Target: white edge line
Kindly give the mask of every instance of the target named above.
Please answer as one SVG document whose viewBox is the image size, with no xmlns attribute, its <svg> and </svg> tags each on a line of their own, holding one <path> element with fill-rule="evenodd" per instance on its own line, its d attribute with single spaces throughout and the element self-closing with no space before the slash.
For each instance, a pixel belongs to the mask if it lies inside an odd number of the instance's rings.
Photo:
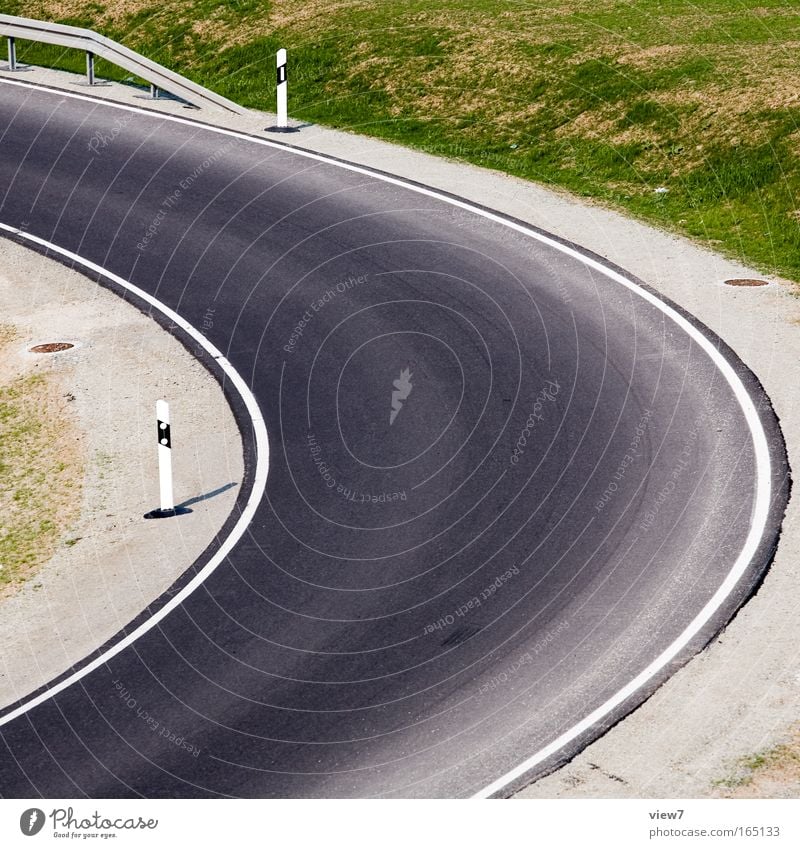
<svg viewBox="0 0 800 848">
<path fill-rule="evenodd" d="M 0 727 L 14 720 L 67 688 L 103 665 L 154 627 L 199 587 L 222 562 L 245 532 L 263 496 L 268 475 L 269 449 L 266 426 L 256 399 L 239 373 L 212 343 L 182 317 L 152 296 L 131 283 L 70 251 L 64 249 L 45 240 L 0 222 L 0 232 L 8 232 L 52 251 L 106 277 L 137 296 L 166 316 L 202 346 L 219 365 L 242 397 L 253 425 L 256 449 L 256 467 L 251 493 L 238 521 L 218 550 L 190 582 L 165 605 L 128 635 L 81 669 L 1 718 Z"/>
<path fill-rule="evenodd" d="M 682 315 L 652 293 L 635 284 L 619 273 L 544 234 L 442 193 L 348 163 L 337 161 L 326 156 L 235 131 L 200 123 L 202 128 L 219 134 L 244 140 L 365 175 L 472 212 L 530 237 L 581 262 L 635 293 L 660 310 L 697 342 L 724 376 L 741 407 L 752 434 L 756 464 L 756 494 L 749 532 L 742 549 L 722 584 L 698 614 L 678 637 L 648 666 L 629 683 L 582 720 L 545 747 L 471 797 L 486 798 L 498 792 L 605 717 L 657 674 L 691 641 L 719 609 L 746 571 L 760 543 L 768 519 L 771 495 L 771 463 L 767 437 L 748 391 L 730 364 L 707 337 Z M 178 116 L 155 113 L 149 109 L 106 101 L 100 101 L 112 107 L 197 128 L 199 123 Z M 82 671 L 40 696 L 29 706 L 22 707 L 14 714 L 20 714 L 78 679 L 114 654 L 109 652 Z M 97 104 L 98 98 L 60 90 L 55 92 L 34 84 L 0 78 L 0 82 L 26 88 L 33 88 L 54 94 Z M 183 600 L 213 569 L 210 562 L 175 600 Z M 111 650 L 116 653 L 152 626 L 148 621 L 120 645 Z M 174 607 L 171 602 L 168 609 L 161 610 L 154 619 L 154 624 Z M 143 292 L 139 294 L 172 315 L 167 309 Z M 194 335 L 204 346 L 209 345 L 200 334 L 191 328 Z M 241 519 L 233 532 L 239 531 L 238 539 L 244 529 Z M 250 394 L 239 375 L 231 368 L 244 389 Z M 138 292 L 134 287 L 116 278 L 121 284 Z M 175 316 L 176 322 L 188 327 L 183 320 Z M 253 397 L 252 402 L 257 412 L 257 403 Z M 226 551 L 233 547 L 225 542 Z M 260 427 L 264 427 L 263 420 L 259 417 Z"/>
</svg>

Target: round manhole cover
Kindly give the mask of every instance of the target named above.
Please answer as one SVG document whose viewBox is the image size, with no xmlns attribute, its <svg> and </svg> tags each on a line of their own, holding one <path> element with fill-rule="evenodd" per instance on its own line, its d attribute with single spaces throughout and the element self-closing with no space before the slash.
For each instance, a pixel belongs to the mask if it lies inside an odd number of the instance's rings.
<svg viewBox="0 0 800 848">
<path fill-rule="evenodd" d="M 30 352 L 39 353 L 54 353 L 70 349 L 74 347 L 74 344 L 66 342 L 53 342 L 49 343 L 38 344 L 30 348 Z"/>
<path fill-rule="evenodd" d="M 726 285 L 741 287 L 754 287 L 767 286 L 768 282 L 763 280 L 746 278 L 741 279 L 730 279 L 724 281 Z"/>
</svg>

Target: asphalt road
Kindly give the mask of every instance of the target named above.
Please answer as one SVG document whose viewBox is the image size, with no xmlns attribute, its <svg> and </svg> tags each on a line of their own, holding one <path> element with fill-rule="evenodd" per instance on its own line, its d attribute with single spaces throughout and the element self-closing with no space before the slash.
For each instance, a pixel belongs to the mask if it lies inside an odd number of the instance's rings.
<svg viewBox="0 0 800 848">
<path fill-rule="evenodd" d="M 722 627 L 762 577 L 776 539 L 786 496 L 782 440 L 767 400 L 746 368 L 708 330 L 700 330 L 732 365 L 758 409 L 756 424 L 696 332 L 689 332 L 658 303 L 573 255 L 495 220 L 381 178 L 201 127 L 0 82 L 0 220 L 95 262 L 151 294 L 198 328 L 219 348 L 251 387 L 267 423 L 270 445 L 268 486 L 246 535 L 205 582 L 150 631 L 82 679 L 0 727 L 0 794 L 5 797 L 232 796 L 252 797 L 455 796 L 507 792 L 554 768 L 634 707 Z M 252 486 L 254 451 L 246 410 L 230 394 L 249 449 L 240 506 Z M 729 575 L 745 545 L 752 549 L 737 581 Z M 630 685 L 653 662 L 657 666 L 646 682 Z M 699 616 L 695 635 L 684 631 Z"/>
</svg>

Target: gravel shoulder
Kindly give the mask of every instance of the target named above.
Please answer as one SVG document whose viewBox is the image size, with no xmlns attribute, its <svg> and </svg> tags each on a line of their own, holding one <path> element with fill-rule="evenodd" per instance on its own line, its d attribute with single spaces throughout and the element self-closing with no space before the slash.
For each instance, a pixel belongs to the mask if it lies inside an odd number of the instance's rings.
<svg viewBox="0 0 800 848">
<path fill-rule="evenodd" d="M 14 592 L 0 599 L 0 708 L 14 702 L 55 678 L 115 635 L 173 583 L 211 543 L 232 510 L 243 475 L 242 443 L 233 415 L 217 382 L 179 342 L 130 304 L 80 274 L 8 240 L 0 238 L 0 310 L 4 324 L 15 326 L 16 336 L 4 349 L 0 380 L 3 384 L 21 375 L 44 373 L 53 402 L 46 413 L 60 415 L 84 467 L 76 508 L 51 557 Z M 207 499 L 191 502 L 189 514 L 161 521 L 144 521 L 143 514 L 159 505 L 155 431 L 155 401 L 163 396 L 170 402 L 173 432 L 175 493 L 178 504 L 229 487 Z M 72 341 L 74 349 L 52 354 L 29 353 L 30 346 L 48 341 Z"/>
<path fill-rule="evenodd" d="M 564 767 L 517 794 L 521 798 L 710 797 L 726 794 L 721 784 L 742 759 L 791 741 L 800 712 L 800 518 L 795 488 L 773 565 L 760 589 L 719 638 L 667 682 L 646 703 Z M 506 213 L 591 250 L 631 272 L 700 319 L 730 345 L 763 383 L 781 422 L 792 467 L 800 466 L 800 383 L 796 378 L 800 352 L 800 301 L 796 284 L 769 276 L 701 248 L 687 240 L 631 220 L 594 204 L 515 178 L 354 135 L 313 126 L 300 127 L 285 136 L 265 132 L 275 117 L 256 113 L 239 118 L 194 111 L 168 100 L 153 103 L 131 88 L 111 84 L 91 94 L 252 133 L 372 167 L 436 187 Z M 36 69 L 16 78 L 88 94 L 76 75 Z M 787 770 L 778 783 L 762 781 L 768 797 L 800 795 L 798 783 Z M 756 288 L 733 288 L 723 284 L 729 278 L 764 278 L 770 285 Z"/>
</svg>

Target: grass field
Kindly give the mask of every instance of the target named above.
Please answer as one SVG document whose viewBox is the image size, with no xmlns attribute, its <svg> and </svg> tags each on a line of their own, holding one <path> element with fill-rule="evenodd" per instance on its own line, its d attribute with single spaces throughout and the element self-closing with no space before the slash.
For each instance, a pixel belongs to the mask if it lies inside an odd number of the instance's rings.
<svg viewBox="0 0 800 848">
<path fill-rule="evenodd" d="M 116 0 L 108 3 L 71 0 L 5 0 L 5 11 L 93 27 L 243 104 L 260 109 L 274 109 L 274 52 L 280 45 L 290 49 L 290 114 L 294 117 L 382 137 L 591 196 L 699 240 L 737 258 L 800 282 L 800 59 L 800 7 L 795 0 L 542 0 L 534 3 L 505 0 L 406 0 L 402 3 L 361 0 Z M 82 70 L 82 56 L 37 45 L 20 51 L 20 59 Z"/>
<path fill-rule="evenodd" d="M 9 594 L 36 574 L 36 569 L 51 557 L 65 530 L 79 516 L 81 463 L 72 426 L 57 409 L 60 402 L 57 388 L 45 374 L 33 373 L 16 377 L 6 382 L 0 381 L 0 598 Z M 16 338 L 14 328 L 0 323 L 0 357 Z"/>
</svg>

